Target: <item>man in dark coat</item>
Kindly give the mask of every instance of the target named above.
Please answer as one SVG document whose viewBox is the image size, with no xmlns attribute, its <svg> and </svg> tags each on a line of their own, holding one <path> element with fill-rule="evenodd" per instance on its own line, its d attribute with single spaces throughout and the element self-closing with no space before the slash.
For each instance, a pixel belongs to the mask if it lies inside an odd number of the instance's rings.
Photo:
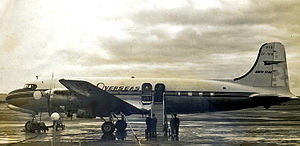
<svg viewBox="0 0 300 146">
<path fill-rule="evenodd" d="M 175 117 L 178 116 L 176 114 L 172 114 L 172 117 L 170 121 L 171 133 L 172 138 L 176 138 L 176 140 L 178 140 L 179 130 L 180 121 L 179 118 Z"/>
<path fill-rule="evenodd" d="M 151 137 L 156 137 L 157 133 L 156 132 L 157 118 L 156 119 L 155 114 L 152 114 L 152 118 L 151 127 L 152 125 L 151 132 Z"/>
<path fill-rule="evenodd" d="M 150 114 L 149 114 L 146 119 L 146 129 L 145 134 L 146 132 L 146 138 L 150 138 L 148 137 L 151 135 L 151 131 L 152 125 L 151 126 L 152 122 L 152 118 L 150 116 Z"/>
</svg>

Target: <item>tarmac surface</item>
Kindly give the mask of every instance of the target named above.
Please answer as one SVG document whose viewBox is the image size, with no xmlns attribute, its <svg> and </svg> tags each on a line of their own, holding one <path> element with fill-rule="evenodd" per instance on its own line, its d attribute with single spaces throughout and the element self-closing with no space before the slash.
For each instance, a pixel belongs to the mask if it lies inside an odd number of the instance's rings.
<svg viewBox="0 0 300 146">
<path fill-rule="evenodd" d="M 281 105 L 273 106 L 267 110 L 262 107 L 234 111 L 210 113 L 204 113 L 184 115 L 178 115 L 181 121 L 180 130 L 179 141 L 171 141 L 170 138 L 166 139 L 155 139 L 148 141 L 144 138 L 145 122 L 145 118 L 140 115 L 132 115 L 128 117 L 129 124 L 127 128 L 127 135 L 124 141 L 120 140 L 112 141 L 105 141 L 101 138 L 103 135 L 101 129 L 102 120 L 98 118 L 94 119 L 81 119 L 73 118 L 73 121 L 69 118 L 64 119 L 66 129 L 55 133 L 55 140 L 53 137 L 53 131 L 51 128 L 47 133 L 41 134 L 28 133 L 24 132 L 24 125 L 26 121 L 31 120 L 31 115 L 9 110 L 6 103 L 0 103 L 0 144 L 23 145 L 141 145 L 193 145 L 198 144 L 225 145 L 255 145 L 259 144 L 266 145 L 300 145 L 300 101 L 285 103 Z M 46 112 L 41 118 L 48 125 L 52 124 Z M 138 139 L 135 139 L 134 132 Z M 132 131 L 129 125 L 132 127 Z"/>
</svg>

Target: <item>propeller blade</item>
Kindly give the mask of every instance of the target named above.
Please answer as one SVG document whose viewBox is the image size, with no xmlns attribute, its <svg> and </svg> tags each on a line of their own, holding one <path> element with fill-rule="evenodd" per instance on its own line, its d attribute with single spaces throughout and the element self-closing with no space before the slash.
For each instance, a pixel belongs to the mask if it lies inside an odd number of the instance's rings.
<svg viewBox="0 0 300 146">
<path fill-rule="evenodd" d="M 50 88 L 49 89 L 49 93 L 47 97 L 47 103 L 48 113 L 50 117 L 52 113 L 51 104 L 51 98 L 53 98 L 53 94 L 52 89 L 55 88 L 54 83 L 54 74 L 52 71 L 51 79 Z"/>
</svg>

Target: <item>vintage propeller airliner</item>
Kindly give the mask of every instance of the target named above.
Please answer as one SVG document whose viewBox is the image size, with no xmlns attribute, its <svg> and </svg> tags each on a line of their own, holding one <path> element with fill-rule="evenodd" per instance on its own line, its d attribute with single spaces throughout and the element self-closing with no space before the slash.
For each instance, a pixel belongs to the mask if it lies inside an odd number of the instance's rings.
<svg viewBox="0 0 300 146">
<path fill-rule="evenodd" d="M 165 115 L 170 113 L 183 114 L 209 112 L 236 110 L 261 106 L 268 108 L 273 105 L 277 104 L 298 98 L 289 91 L 289 84 L 285 48 L 281 43 L 275 42 L 263 44 L 260 49 L 256 61 L 250 70 L 242 76 L 231 80 L 210 80 L 174 79 L 158 78 L 154 79 L 138 78 L 100 78 L 64 79 L 43 81 L 39 80 L 26 84 L 24 88 L 15 90 L 10 92 L 6 99 L 9 108 L 15 110 L 28 113 L 35 115 L 42 112 L 49 112 L 49 115 L 54 112 L 65 113 L 71 117 L 74 113 L 80 118 L 109 117 L 121 114 L 127 116 L 133 114 L 146 114 L 150 112 L 149 107 L 156 102 L 163 102 Z M 124 125 L 125 120 L 114 122 L 111 120 L 106 120 L 102 126 L 103 133 L 111 133 L 116 129 L 123 130 L 127 127 Z M 25 123 L 25 129 L 32 132 L 36 129 L 33 120 Z"/>
</svg>

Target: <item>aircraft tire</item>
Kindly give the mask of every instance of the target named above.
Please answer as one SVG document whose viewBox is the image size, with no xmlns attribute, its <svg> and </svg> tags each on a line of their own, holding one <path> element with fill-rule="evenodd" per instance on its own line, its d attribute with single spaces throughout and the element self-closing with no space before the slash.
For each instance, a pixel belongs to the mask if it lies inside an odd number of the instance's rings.
<svg viewBox="0 0 300 146">
<path fill-rule="evenodd" d="M 32 132 L 33 134 L 34 130 L 32 128 L 32 121 L 27 121 L 25 125 L 25 131 L 30 132 Z"/>
<path fill-rule="evenodd" d="M 103 123 L 101 129 L 102 127 L 102 132 L 105 134 L 112 134 L 113 133 L 115 129 L 115 125 L 111 122 L 105 122 Z"/>
<path fill-rule="evenodd" d="M 116 127 L 118 131 L 122 132 L 123 130 L 124 132 L 127 127 L 127 124 L 125 120 L 118 120 L 116 123 Z"/>
</svg>

